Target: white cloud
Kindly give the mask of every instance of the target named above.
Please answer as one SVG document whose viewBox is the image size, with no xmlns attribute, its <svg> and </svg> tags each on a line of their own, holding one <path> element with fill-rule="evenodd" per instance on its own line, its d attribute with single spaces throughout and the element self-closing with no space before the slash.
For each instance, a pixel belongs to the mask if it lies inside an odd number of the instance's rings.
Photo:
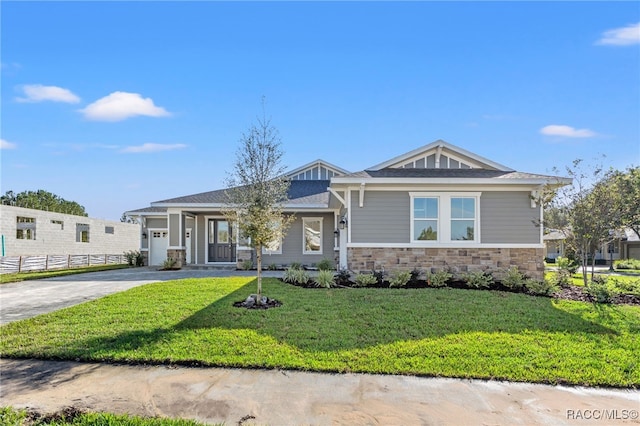
<svg viewBox="0 0 640 426">
<path fill-rule="evenodd" d="M 32 85 L 24 85 L 20 87 L 23 91 L 26 97 L 19 97 L 15 99 L 20 102 L 33 102 L 31 103 L 47 101 L 71 103 L 80 103 L 80 98 L 69 90 L 67 89 L 55 86 L 46 86 L 38 84 L 34 84 Z"/>
<path fill-rule="evenodd" d="M 92 103 L 85 108 L 80 110 L 87 119 L 99 121 L 119 121 L 136 116 L 144 116 L 157 117 L 170 116 L 171 114 L 162 107 L 155 106 L 152 98 L 142 98 L 141 94 L 116 91 Z"/>
<path fill-rule="evenodd" d="M 13 149 L 17 148 L 17 145 L 14 143 L 12 143 L 4 139 L 0 139 L 0 149 L 4 150 L 7 149 Z"/>
<path fill-rule="evenodd" d="M 153 152 L 168 151 L 182 149 L 186 148 L 188 146 L 185 144 L 162 144 L 150 143 L 146 143 L 138 146 L 129 146 L 123 149 L 121 152 L 126 153 L 148 153 Z"/>
<path fill-rule="evenodd" d="M 640 44 L 640 23 L 628 25 L 628 26 L 605 31 L 600 39 L 595 43 L 599 45 L 620 45 L 618 46 L 627 45 Z"/>
<path fill-rule="evenodd" d="M 573 138 L 587 138 L 596 136 L 597 134 L 591 130 L 587 129 L 576 129 L 570 126 L 564 125 L 549 125 L 540 129 L 540 133 L 544 135 L 551 136 L 557 136 Z"/>
</svg>

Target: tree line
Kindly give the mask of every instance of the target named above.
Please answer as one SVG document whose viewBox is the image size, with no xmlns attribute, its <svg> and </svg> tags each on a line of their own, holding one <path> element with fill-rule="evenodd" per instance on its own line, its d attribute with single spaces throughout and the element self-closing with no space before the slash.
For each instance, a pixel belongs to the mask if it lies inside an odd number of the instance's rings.
<svg viewBox="0 0 640 426">
<path fill-rule="evenodd" d="M 84 207 L 76 202 L 66 200 L 59 196 L 45 190 L 29 191 L 24 191 L 19 193 L 15 193 L 10 190 L 0 197 L 1 204 L 32 209 L 48 211 L 88 217 L 88 214 Z"/>
</svg>

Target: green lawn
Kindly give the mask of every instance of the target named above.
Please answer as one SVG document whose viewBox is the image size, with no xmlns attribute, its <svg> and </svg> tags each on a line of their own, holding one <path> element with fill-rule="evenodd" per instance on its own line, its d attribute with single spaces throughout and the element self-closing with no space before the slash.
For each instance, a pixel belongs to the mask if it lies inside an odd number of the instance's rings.
<svg viewBox="0 0 640 426">
<path fill-rule="evenodd" d="M 256 289 L 253 278 L 190 279 L 151 284 L 36 318 L 9 324 L 0 328 L 0 356 L 5 357 L 184 364 L 294 369 L 319 371 L 385 373 L 492 379 L 535 382 L 632 387 L 640 386 L 640 307 L 630 306 L 597 305 L 501 292 L 451 289 L 305 289 L 284 284 L 276 279 L 264 279 L 264 293 L 283 302 L 283 306 L 265 311 L 234 308 L 231 303 L 241 300 Z"/>
<path fill-rule="evenodd" d="M 147 418 L 125 415 L 115 415 L 107 413 L 94 413 L 74 412 L 70 413 L 65 411 L 58 413 L 36 413 L 21 409 L 15 409 L 11 407 L 0 407 L 0 425 L 23 426 L 112 426 L 120 425 L 123 426 L 200 426 L 204 424 L 189 420 L 157 418 Z"/>
<path fill-rule="evenodd" d="M 25 272 L 18 273 L 0 274 L 0 284 L 3 284 L 28 280 L 34 280 L 54 277 L 102 271 L 128 268 L 129 266 L 125 264 L 109 264 L 105 265 L 100 265 L 67 269 L 45 271 Z"/>
</svg>

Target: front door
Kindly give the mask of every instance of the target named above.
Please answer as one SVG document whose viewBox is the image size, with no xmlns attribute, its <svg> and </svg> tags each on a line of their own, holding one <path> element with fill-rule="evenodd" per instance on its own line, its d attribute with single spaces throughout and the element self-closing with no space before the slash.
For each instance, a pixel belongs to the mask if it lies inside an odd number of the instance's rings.
<svg viewBox="0 0 640 426">
<path fill-rule="evenodd" d="M 228 221 L 221 219 L 209 219 L 208 262 L 231 262 L 235 261 L 235 246 L 231 240 L 232 230 Z"/>
</svg>

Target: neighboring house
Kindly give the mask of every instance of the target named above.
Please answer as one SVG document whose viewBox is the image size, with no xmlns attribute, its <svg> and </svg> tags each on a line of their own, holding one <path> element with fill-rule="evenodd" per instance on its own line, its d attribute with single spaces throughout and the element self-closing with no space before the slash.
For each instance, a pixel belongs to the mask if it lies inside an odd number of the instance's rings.
<svg viewBox="0 0 640 426">
<path fill-rule="evenodd" d="M 640 239 L 636 233 L 630 229 L 626 229 L 622 232 L 616 233 L 611 243 L 605 243 L 595 252 L 595 259 L 599 263 L 606 263 L 621 259 L 640 259 Z M 560 256 L 564 257 L 566 254 L 565 234 L 561 231 L 553 230 L 544 235 L 543 239 L 545 244 L 545 256 L 550 259 L 555 259 Z"/>
<path fill-rule="evenodd" d="M 567 185 L 570 179 L 518 172 L 441 140 L 353 174 L 320 159 L 288 173 L 292 180 L 285 212 L 295 214 L 296 218 L 284 239 L 273 244 L 262 259 L 265 264 L 289 264 L 293 262 L 310 265 L 324 258 L 334 259 L 341 268 L 364 272 L 375 270 L 450 268 L 460 271 L 495 270 L 516 266 L 533 278 L 542 278 L 544 250 L 541 206 L 534 200 L 544 184 Z M 129 216 L 141 218 L 142 249 L 151 265 L 159 265 L 169 256 L 188 264 L 239 264 L 252 258 L 252 251 L 241 239 L 233 238 L 235 228 L 225 220 L 220 211 L 225 208 L 224 189 L 154 202 L 147 208 L 127 212 Z"/>
<path fill-rule="evenodd" d="M 3 256 L 78 255 L 117 255 L 132 250 L 138 250 L 140 246 L 139 225 L 47 211 L 31 209 L 6 205 L 0 205 L 0 231 L 3 237 Z"/>
</svg>

